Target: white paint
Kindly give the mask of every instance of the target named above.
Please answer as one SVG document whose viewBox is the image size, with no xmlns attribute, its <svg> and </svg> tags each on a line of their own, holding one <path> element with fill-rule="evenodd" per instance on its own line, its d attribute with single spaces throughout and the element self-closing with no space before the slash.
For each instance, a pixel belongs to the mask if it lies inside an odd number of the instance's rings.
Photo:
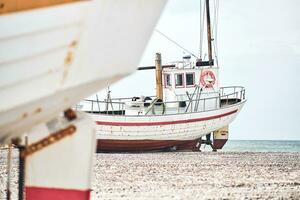
<svg viewBox="0 0 300 200">
<path fill-rule="evenodd" d="M 186 120 L 209 117 L 219 115 L 233 111 L 237 109 L 238 111 L 230 115 L 215 119 L 208 120 L 188 123 L 182 123 L 165 125 L 145 126 L 121 126 L 101 125 L 97 125 L 97 139 L 105 139 L 128 140 L 147 140 L 145 139 L 154 140 L 191 140 L 199 138 L 211 132 L 221 128 L 230 124 L 236 117 L 242 108 L 246 101 L 242 102 L 234 105 L 219 109 L 205 112 L 199 112 L 182 114 L 172 115 L 164 115 L 142 116 L 129 116 L 107 115 L 101 115 L 91 114 L 91 115 L 95 121 L 114 122 L 133 122 L 137 123 L 146 122 L 162 122 L 169 121 Z"/>
<path fill-rule="evenodd" d="M 92 1 L 83 1 L 21 12 L 14 12 L 0 16 L 0 94 L 1 98 L 0 105 L 0 142 L 4 142 L 24 132 L 33 126 L 49 120 L 65 109 L 73 105 L 83 98 L 101 89 L 107 85 L 125 76 L 134 71 L 166 1 L 156 0 L 151 1 L 131 0 L 94 0 Z"/>
<path fill-rule="evenodd" d="M 74 134 L 65 137 L 51 145 L 44 148 L 26 157 L 26 163 L 25 170 L 26 168 L 25 186 L 31 186 L 53 188 L 71 189 L 86 190 L 91 188 L 91 176 L 93 156 L 96 147 L 95 138 L 95 125 L 89 116 L 83 113 L 77 113 L 77 119 L 73 121 L 69 122 L 62 117 L 55 118 L 58 122 L 57 129 L 50 129 L 46 124 L 42 124 L 31 129 L 28 135 L 28 139 L 30 143 L 40 140 L 52 133 L 58 131 L 67 126 L 72 125 L 76 126 L 76 131 Z"/>
<path fill-rule="evenodd" d="M 204 98 L 215 97 L 215 96 L 214 92 L 218 93 L 219 91 L 218 70 L 220 70 L 216 67 L 200 67 L 202 68 L 195 67 L 195 63 L 191 63 L 191 67 L 183 68 L 178 68 L 178 64 L 177 63 L 176 68 L 166 68 L 163 70 L 163 74 L 164 96 L 164 101 L 177 101 L 179 100 L 177 96 L 180 95 L 184 95 L 186 96 L 187 91 L 190 95 L 194 93 L 196 87 L 192 86 L 187 86 L 185 77 L 187 73 L 194 73 L 194 79 L 195 85 L 199 85 L 203 90 L 201 97 Z M 200 79 L 201 73 L 204 71 L 211 71 L 215 76 L 216 80 L 212 88 L 206 88 L 202 85 L 200 83 Z M 184 76 L 184 82 L 182 87 L 176 87 L 175 82 L 175 78 L 176 74 L 183 74 Z M 171 79 L 171 86 L 166 86 L 166 82 L 165 77 L 166 74 L 169 74 Z M 184 98 L 180 100 L 185 100 L 186 100 L 186 97 Z"/>
</svg>

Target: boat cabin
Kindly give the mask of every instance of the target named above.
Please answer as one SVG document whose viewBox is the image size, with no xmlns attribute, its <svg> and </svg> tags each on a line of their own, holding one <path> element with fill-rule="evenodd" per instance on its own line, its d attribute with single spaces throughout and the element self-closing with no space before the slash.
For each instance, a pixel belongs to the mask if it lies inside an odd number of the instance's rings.
<svg viewBox="0 0 300 200">
<path fill-rule="evenodd" d="M 217 67 L 198 67 L 191 63 L 187 64 L 181 62 L 176 64 L 174 68 L 167 68 L 163 69 L 162 73 L 163 83 L 163 99 L 165 102 L 170 101 L 184 101 L 188 100 L 188 95 L 195 93 L 195 89 L 199 88 L 201 91 L 201 95 L 206 98 L 211 97 L 215 97 L 219 95 L 218 69 Z"/>
</svg>

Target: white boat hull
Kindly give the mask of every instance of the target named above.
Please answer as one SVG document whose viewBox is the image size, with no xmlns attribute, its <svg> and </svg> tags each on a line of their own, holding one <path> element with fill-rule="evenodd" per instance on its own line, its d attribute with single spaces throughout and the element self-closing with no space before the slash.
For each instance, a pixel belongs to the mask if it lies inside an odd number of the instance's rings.
<svg viewBox="0 0 300 200">
<path fill-rule="evenodd" d="M 139 144 L 139 141 L 149 143 L 150 141 L 154 142 L 152 146 L 159 150 L 159 146 L 154 145 L 158 142 L 167 141 L 169 142 L 160 144 L 164 147 L 162 148 L 167 148 L 168 144 L 172 146 L 177 141 L 182 141 L 190 142 L 198 140 L 203 136 L 230 124 L 236 117 L 244 105 L 245 101 L 226 107 L 214 110 L 203 112 L 199 112 L 176 115 L 145 116 L 119 116 L 91 115 L 94 119 L 96 121 L 97 127 L 98 151 L 115 150 L 117 151 L 118 144 L 126 145 L 126 141 L 134 149 L 143 150 L 141 146 L 140 148 L 133 147 Z"/>
<path fill-rule="evenodd" d="M 91 1 L 82 1 L 20 12 L 14 12 L 6 14 L 0 16 L 0 130 L 0 143 L 5 143 L 11 138 L 21 134 L 36 125 L 50 120 L 60 112 L 75 104 L 83 98 L 88 96 L 134 71 L 155 25 L 164 6 L 165 2 L 160 0 L 148 1 L 133 0 L 129 1 L 119 0 L 95 0 Z"/>
</svg>

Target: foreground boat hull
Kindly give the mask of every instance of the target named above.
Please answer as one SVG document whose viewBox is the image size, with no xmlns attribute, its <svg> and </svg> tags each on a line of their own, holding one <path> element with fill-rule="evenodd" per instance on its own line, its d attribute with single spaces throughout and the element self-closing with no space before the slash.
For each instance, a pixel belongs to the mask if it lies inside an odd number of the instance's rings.
<svg viewBox="0 0 300 200">
<path fill-rule="evenodd" d="M 58 116 L 50 122 L 33 127 L 28 134 L 28 141 L 29 145 L 21 151 L 21 157 L 25 163 L 24 169 L 25 169 L 25 200 L 44 200 L 61 199 L 84 200 L 90 199 L 92 171 L 93 161 L 93 155 L 95 151 L 95 125 L 88 115 L 84 113 L 77 112 L 73 114 L 77 117 L 74 119 L 68 119 L 63 116 Z M 81 148 L 78 149 L 79 144 Z"/>
<path fill-rule="evenodd" d="M 74 3 L 64 4 L 24 11 L 7 13 L 0 16 L 0 94 L 1 98 L 0 107 L 0 143 L 5 143 L 12 138 L 16 137 L 27 131 L 34 126 L 50 120 L 63 110 L 67 109 L 82 99 L 129 74 L 135 70 L 141 56 L 154 27 L 164 6 L 165 1 L 146 1 L 94 0 L 92 1 L 79 1 Z M 130 51 L 127 50 L 130 45 Z"/>
</svg>

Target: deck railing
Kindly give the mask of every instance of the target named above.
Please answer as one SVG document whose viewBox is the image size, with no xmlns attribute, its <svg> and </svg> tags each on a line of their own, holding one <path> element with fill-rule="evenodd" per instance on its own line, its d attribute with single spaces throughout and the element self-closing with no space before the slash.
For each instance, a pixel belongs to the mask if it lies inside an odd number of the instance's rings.
<svg viewBox="0 0 300 200">
<path fill-rule="evenodd" d="M 201 94 L 199 99 L 189 99 L 187 95 L 185 100 L 181 101 L 155 102 L 155 96 L 151 96 L 153 101 L 146 105 L 145 102 L 139 101 L 141 102 L 136 101 L 135 103 L 130 105 L 132 98 L 113 98 L 108 101 L 106 100 L 102 101 L 96 100 L 85 100 L 76 105 L 75 108 L 76 110 L 80 110 L 95 114 L 116 115 L 152 115 L 173 114 L 186 113 L 201 112 L 213 110 L 218 109 L 222 107 L 228 106 L 245 100 L 245 89 L 240 86 L 232 86 L 228 87 L 221 87 L 220 90 L 215 97 L 201 98 Z M 131 109 L 136 109 L 137 113 L 128 113 L 124 111 L 131 105 Z"/>
</svg>

